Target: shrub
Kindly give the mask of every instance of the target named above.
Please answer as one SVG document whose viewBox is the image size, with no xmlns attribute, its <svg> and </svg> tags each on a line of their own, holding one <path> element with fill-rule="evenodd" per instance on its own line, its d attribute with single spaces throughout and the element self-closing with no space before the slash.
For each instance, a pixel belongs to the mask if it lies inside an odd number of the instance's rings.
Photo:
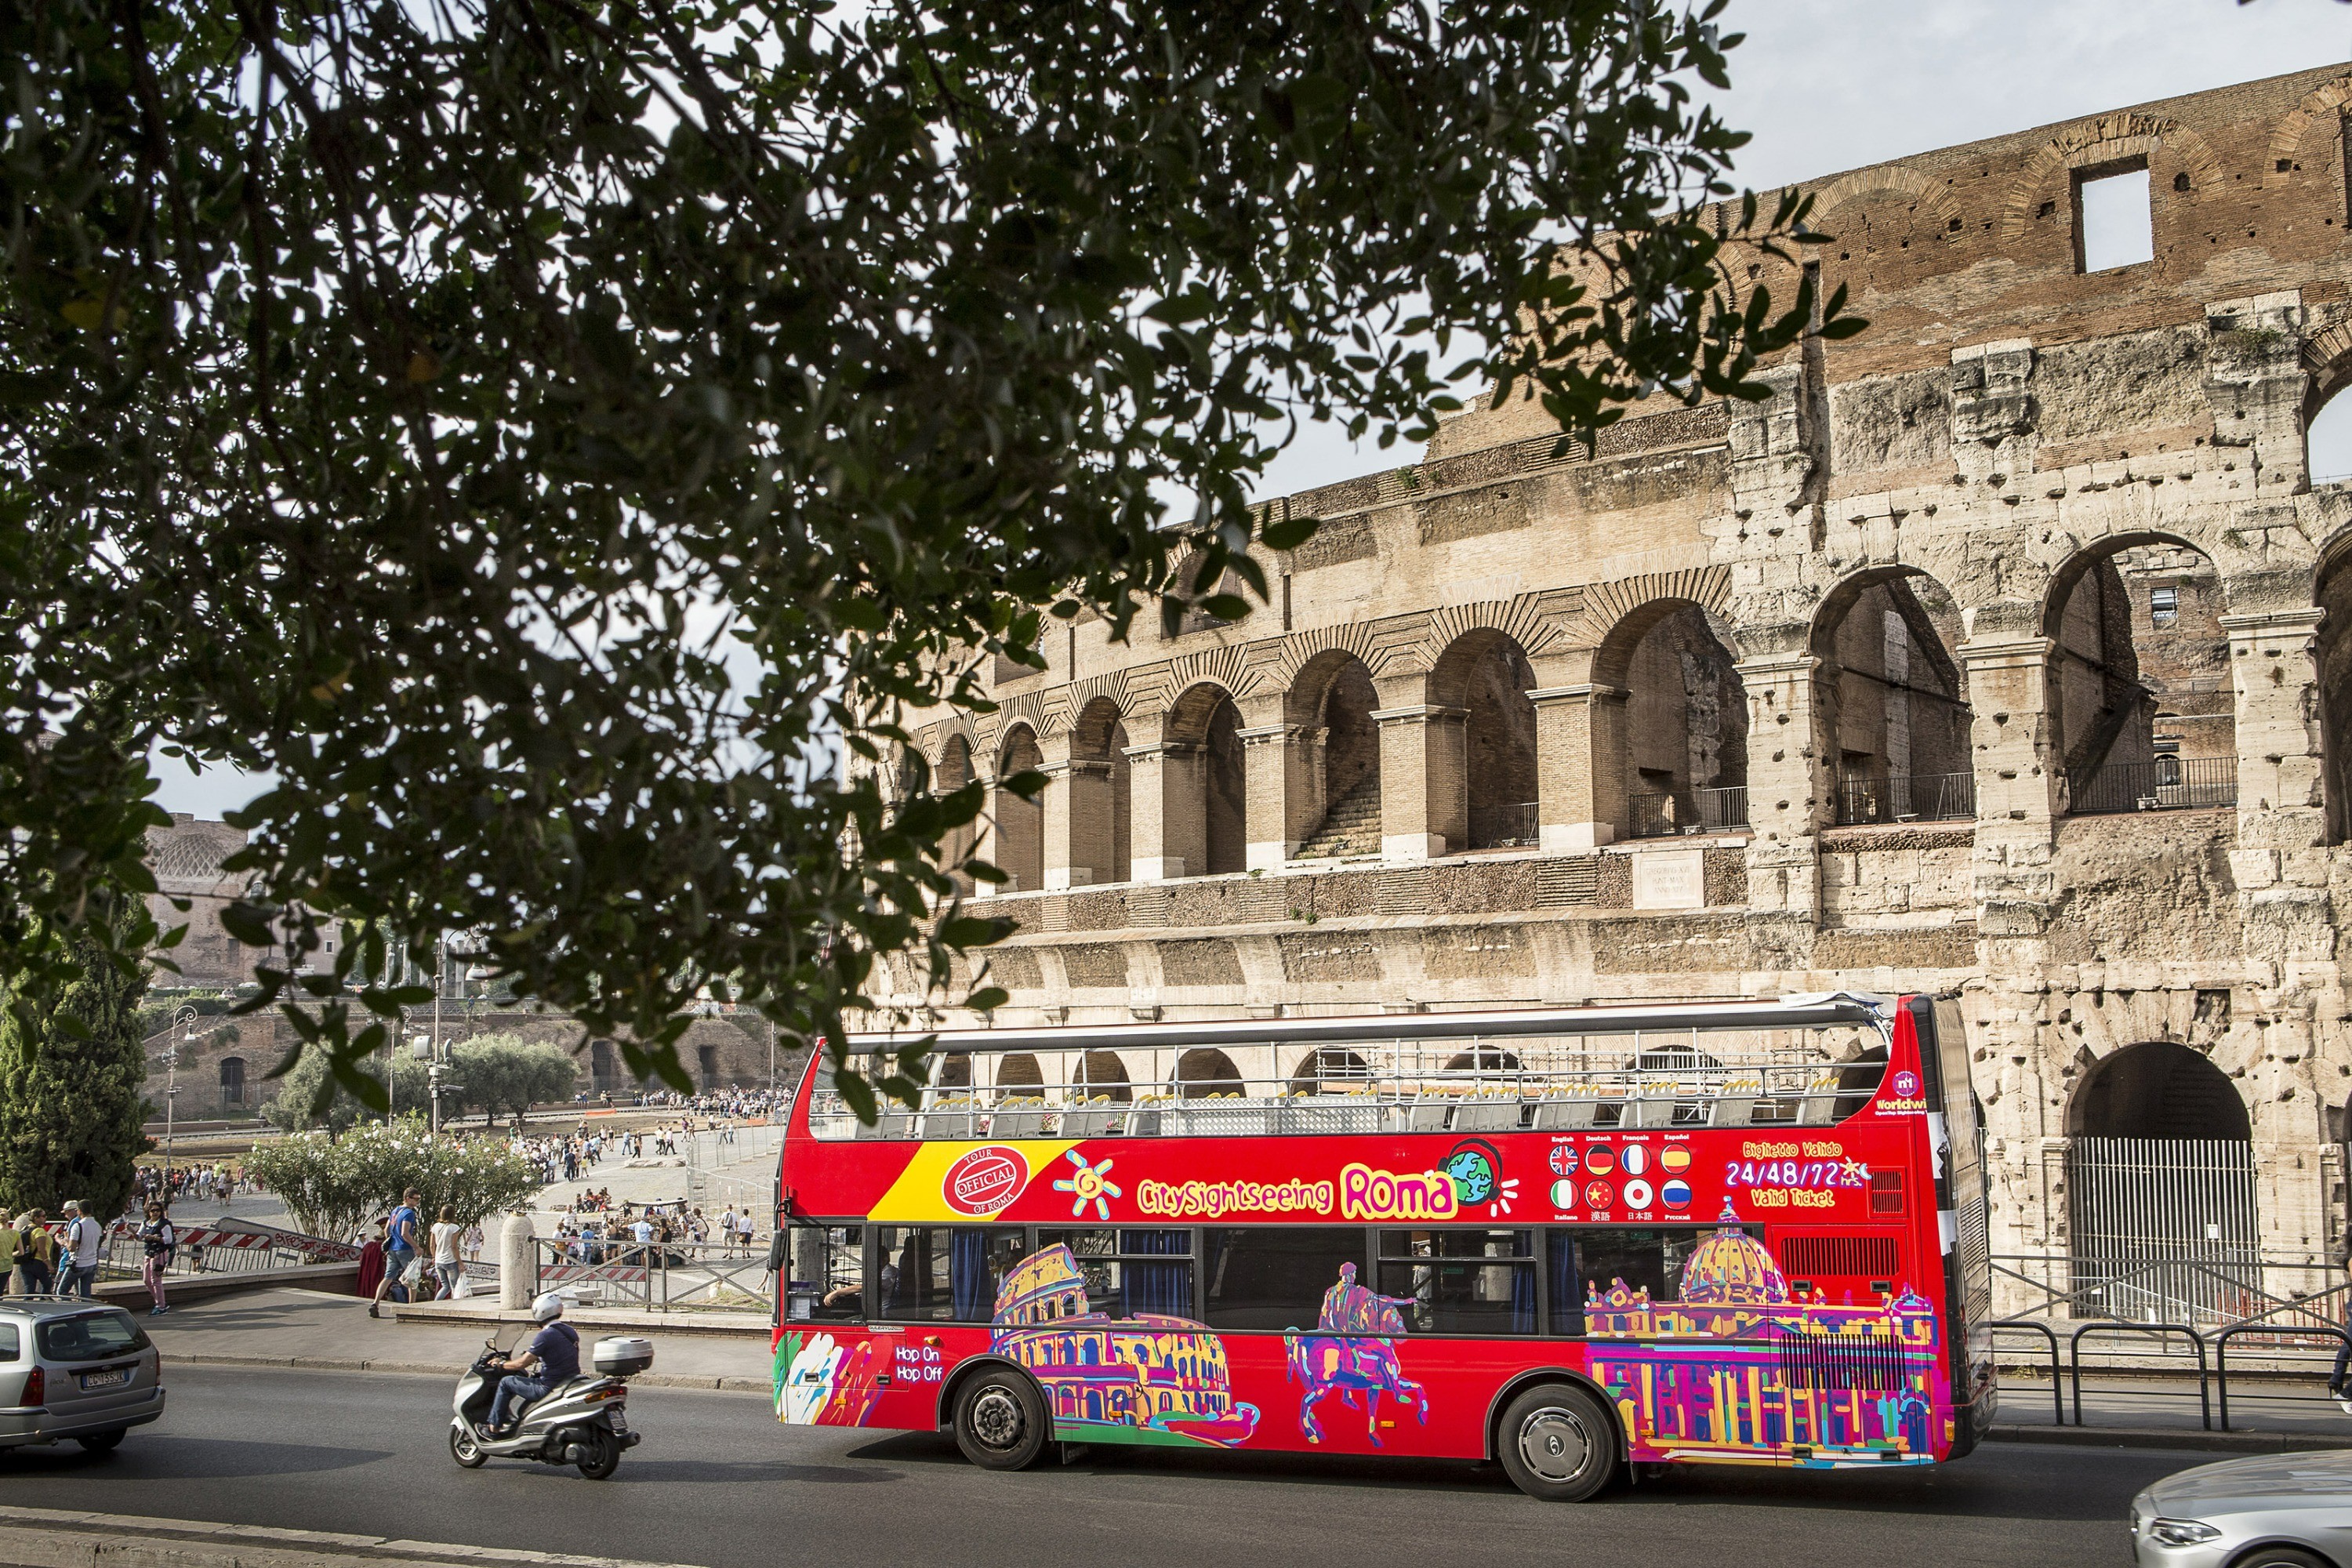
<svg viewBox="0 0 2352 1568">
<path fill-rule="evenodd" d="M 338 1136 L 320 1131 L 301 1132 L 255 1149 L 244 1166 L 283 1201 L 299 1231 L 333 1239 L 345 1239 L 395 1202 L 412 1185 L 422 1194 L 422 1211 L 429 1224 L 445 1203 L 454 1210 L 457 1223 L 468 1225 L 517 1205 L 540 1184 L 532 1169 L 504 1140 L 431 1135 L 422 1116 L 404 1114 L 388 1122 L 365 1122 Z"/>
</svg>

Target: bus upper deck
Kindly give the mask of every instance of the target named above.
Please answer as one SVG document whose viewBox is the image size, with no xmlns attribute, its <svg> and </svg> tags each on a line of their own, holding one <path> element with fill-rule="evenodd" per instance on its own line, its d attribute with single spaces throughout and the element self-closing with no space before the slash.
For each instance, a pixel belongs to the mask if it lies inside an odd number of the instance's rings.
<svg viewBox="0 0 2352 1568">
<path fill-rule="evenodd" d="M 810 1104 L 811 1133 L 828 1140 L 1308 1134 L 1830 1126 L 1866 1106 L 1885 1068 L 1891 1005 L 1877 996 L 1835 994 L 1752 1002 L 1128 1026 L 942 1032 L 935 1037 L 932 1080 L 918 1107 L 888 1104 L 877 1125 L 863 1125 L 838 1096 L 822 1090 Z M 852 1054 L 893 1053 L 922 1035 L 855 1035 Z"/>
</svg>

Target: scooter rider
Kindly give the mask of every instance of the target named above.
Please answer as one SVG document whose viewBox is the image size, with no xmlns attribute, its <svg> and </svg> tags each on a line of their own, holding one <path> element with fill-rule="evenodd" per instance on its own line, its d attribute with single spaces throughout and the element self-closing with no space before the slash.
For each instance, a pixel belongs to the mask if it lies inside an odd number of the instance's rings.
<svg viewBox="0 0 2352 1568">
<path fill-rule="evenodd" d="M 523 1352 L 499 1363 L 509 1374 L 500 1380 L 481 1436 L 492 1440 L 503 1434 L 510 1408 L 518 1414 L 532 1402 L 580 1374 L 580 1356 L 578 1332 L 560 1319 L 564 1307 L 561 1296 L 550 1291 L 536 1298 L 531 1308 L 533 1321 L 542 1325 Z"/>
</svg>

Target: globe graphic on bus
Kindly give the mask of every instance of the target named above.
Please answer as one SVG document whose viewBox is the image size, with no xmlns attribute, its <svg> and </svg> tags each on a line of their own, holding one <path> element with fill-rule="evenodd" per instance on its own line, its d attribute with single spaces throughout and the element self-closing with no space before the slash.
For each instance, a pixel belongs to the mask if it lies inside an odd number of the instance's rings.
<svg viewBox="0 0 2352 1568">
<path fill-rule="evenodd" d="M 1472 1144 L 1458 1148 L 1449 1155 L 1443 1168 L 1454 1184 L 1458 1201 L 1465 1205 L 1485 1203 L 1494 1194 L 1496 1178 L 1493 1160 L 1484 1148 Z"/>
</svg>

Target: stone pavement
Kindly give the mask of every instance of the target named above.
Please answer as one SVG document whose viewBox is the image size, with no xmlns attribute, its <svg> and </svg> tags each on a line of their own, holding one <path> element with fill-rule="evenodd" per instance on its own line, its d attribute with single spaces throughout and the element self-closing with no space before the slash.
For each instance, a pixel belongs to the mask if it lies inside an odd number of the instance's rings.
<svg viewBox="0 0 2352 1568">
<path fill-rule="evenodd" d="M 453 1383 L 493 1331 L 482 1324 L 433 1324 L 370 1318 L 362 1299 L 299 1289 L 278 1289 L 191 1305 L 159 1319 L 141 1318 L 168 1361 L 204 1364 L 288 1366 L 318 1370 L 418 1373 L 445 1375 Z M 720 1335 L 678 1331 L 639 1317 L 630 1320 L 625 1331 L 652 1339 L 656 1352 L 654 1370 L 631 1381 L 654 1385 L 768 1392 L 771 1386 L 767 1338 L 756 1332 Z M 588 1341 L 624 1327 L 590 1321 L 613 1314 L 586 1314 L 580 1325 Z M 523 1331 L 520 1323 L 499 1327 L 500 1343 L 511 1343 Z"/>
</svg>

